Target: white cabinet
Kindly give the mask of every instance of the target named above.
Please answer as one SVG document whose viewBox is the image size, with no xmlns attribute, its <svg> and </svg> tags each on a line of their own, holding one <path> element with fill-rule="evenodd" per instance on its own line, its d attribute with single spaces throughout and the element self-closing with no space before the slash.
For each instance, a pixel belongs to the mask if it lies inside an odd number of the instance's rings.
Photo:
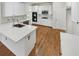
<svg viewBox="0 0 79 59">
<path fill-rule="evenodd" d="M 27 37 L 25 40 L 24 37 L 21 41 L 17 42 L 14 42 L 9 38 L 3 35 L 2 34 L 2 38 L 1 42 L 9 49 L 16 55 L 20 56 L 25 55 L 25 41 L 27 44 Z"/>
<path fill-rule="evenodd" d="M 19 3 L 21 2 L 17 3 L 14 3 L 14 14 L 15 16 L 20 15 L 25 15 L 25 7 L 24 3 Z"/>
<path fill-rule="evenodd" d="M 0 42 L 1 40 L 1 33 L 0 35 Z"/>
<path fill-rule="evenodd" d="M 66 29 L 66 3 L 62 2 L 64 3 L 60 2 L 54 2 L 53 5 L 53 19 L 52 23 L 54 28 L 59 29 L 67 30 Z"/>
<path fill-rule="evenodd" d="M 36 33 L 35 35 L 36 31 L 35 29 L 33 32 L 32 32 L 27 36 L 26 36 L 28 40 L 29 41 L 25 44 L 27 48 L 25 49 L 26 53 L 26 55 L 30 55 L 29 54 L 32 50 L 33 49 L 36 42 Z"/>
<path fill-rule="evenodd" d="M 11 1 L 10 3 L 8 2 L 5 3 L 4 1 L 2 4 L 2 15 L 3 17 L 8 16 L 13 16 L 13 3 Z"/>
<path fill-rule="evenodd" d="M 72 22 L 71 28 L 72 26 L 71 33 L 74 34 L 79 35 L 79 2 L 72 2 L 71 9 L 72 7 L 71 16 L 71 24 Z"/>
<path fill-rule="evenodd" d="M 38 10 L 39 6 L 37 5 L 33 6 L 32 7 L 32 11 L 34 12 L 38 12 L 39 8 Z"/>
<path fill-rule="evenodd" d="M 52 15 L 51 17 L 52 13 L 51 10 L 52 12 L 52 4 L 48 4 L 46 5 L 47 4 L 39 6 L 39 8 L 38 15 L 39 13 L 38 18 L 38 23 L 42 25 L 48 26 L 52 26 Z M 43 14 L 42 15 L 42 11 L 48 11 L 48 14 L 47 15 Z M 43 19 L 43 17 L 47 17 L 47 19 Z"/>
<path fill-rule="evenodd" d="M 39 22 L 39 24 L 47 26 L 51 26 L 51 19 L 40 19 Z"/>
<path fill-rule="evenodd" d="M 42 3 L 40 4 L 39 4 L 32 6 L 33 11 L 32 9 L 33 12 L 37 12 L 37 22 L 33 22 L 31 23 L 38 24 L 48 26 L 52 26 L 52 15 L 51 17 L 52 13 L 52 3 Z M 42 11 L 48 11 L 48 14 L 44 15 L 46 14 L 42 14 Z M 43 19 L 43 17 L 47 17 L 47 19 Z"/>
<path fill-rule="evenodd" d="M 29 55 L 29 54 L 33 48 L 35 44 L 36 40 L 36 30 L 35 30 L 20 40 L 16 42 L 15 42 L 9 38 L 4 35 L 1 36 L 2 38 L 1 42 L 9 49 L 17 56 L 22 56 Z"/>
<path fill-rule="evenodd" d="M 75 22 L 79 21 L 79 2 L 72 2 L 71 8 L 72 8 L 71 14 L 72 20 L 73 21 L 77 21 Z"/>
<path fill-rule="evenodd" d="M 1 1 L 0 3 L 0 24 L 1 22 Z"/>
<path fill-rule="evenodd" d="M 11 16 L 24 15 L 25 13 L 25 7 L 24 3 L 16 2 L 3 2 L 2 5 L 2 15 L 3 17 L 10 16 Z"/>
<path fill-rule="evenodd" d="M 27 19 L 31 20 L 32 22 L 32 6 L 28 4 L 25 4 L 25 10 L 27 15 Z"/>
<path fill-rule="evenodd" d="M 77 25 L 77 22 L 72 21 L 72 34 L 79 35 L 79 22 Z"/>
</svg>

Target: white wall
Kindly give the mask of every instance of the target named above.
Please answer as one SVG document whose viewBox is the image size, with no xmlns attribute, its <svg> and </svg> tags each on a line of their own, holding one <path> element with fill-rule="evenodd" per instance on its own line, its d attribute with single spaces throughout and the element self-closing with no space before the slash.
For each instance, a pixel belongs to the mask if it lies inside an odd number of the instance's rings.
<svg viewBox="0 0 79 59">
<path fill-rule="evenodd" d="M 62 2 L 54 2 L 53 5 L 53 27 L 58 29 L 62 29 L 65 30 L 66 28 L 66 3 Z"/>
</svg>

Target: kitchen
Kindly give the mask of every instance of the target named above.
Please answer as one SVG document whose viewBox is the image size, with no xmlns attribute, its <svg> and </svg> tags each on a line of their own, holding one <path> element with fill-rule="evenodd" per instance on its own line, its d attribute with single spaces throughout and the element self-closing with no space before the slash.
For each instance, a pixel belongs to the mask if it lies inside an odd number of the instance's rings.
<svg viewBox="0 0 79 59">
<path fill-rule="evenodd" d="M 51 55 L 55 56 L 54 55 L 58 56 L 63 55 L 61 56 L 66 55 L 79 55 L 78 53 L 75 53 L 79 51 L 77 49 L 76 52 L 70 53 L 72 52 L 68 53 L 66 52 L 69 52 L 71 48 L 70 46 L 72 45 L 74 46 L 78 44 L 79 43 L 74 43 L 74 40 L 75 38 L 78 39 L 77 35 L 79 34 L 78 27 L 79 26 L 76 27 L 77 24 L 78 26 L 78 22 L 79 21 L 74 19 L 78 19 L 78 15 L 77 13 L 79 9 L 78 7 L 79 3 L 72 3 L 72 5 L 69 1 L 69 3 L 63 2 L 0 2 L 0 42 L 4 45 L 13 53 L 17 56 L 28 56 L 32 51 L 34 49 L 36 56 L 43 55 Z M 66 39 L 72 39 L 71 36 L 72 38 L 73 36 L 73 41 L 69 41 Z M 67 41 L 68 43 L 72 42 L 68 48 Z M 58 51 L 56 52 L 50 52 L 54 49 L 54 51 Z M 67 14 L 69 13 L 68 11 L 72 12 L 70 13 L 72 14 Z M 58 40 L 57 44 L 56 42 L 55 44 L 56 40 Z M 67 18 L 69 17 L 74 17 L 72 18 Z M 55 48 L 52 48 L 52 46 L 55 47 Z M 69 48 L 69 50 L 66 49 Z M 45 52 L 43 51 L 46 50 Z M 54 41 L 53 39 L 54 37 Z M 61 40 L 61 44 L 60 42 Z M 75 28 L 77 29 L 74 29 Z M 55 46 L 56 45 L 58 46 Z M 49 48 L 46 48 L 47 47 Z"/>
<path fill-rule="evenodd" d="M 11 51 L 17 56 L 21 56 L 28 55 L 30 52 L 34 47 L 36 40 L 36 29 L 37 27 L 29 25 L 28 25 L 30 22 L 31 21 L 26 19 L 25 11 L 24 7 L 25 9 L 24 3 L 18 2 L 2 2 L 1 5 L 1 14 L 2 12 L 1 17 L 2 15 L 1 19 L 0 32 L 0 41 Z"/>
</svg>

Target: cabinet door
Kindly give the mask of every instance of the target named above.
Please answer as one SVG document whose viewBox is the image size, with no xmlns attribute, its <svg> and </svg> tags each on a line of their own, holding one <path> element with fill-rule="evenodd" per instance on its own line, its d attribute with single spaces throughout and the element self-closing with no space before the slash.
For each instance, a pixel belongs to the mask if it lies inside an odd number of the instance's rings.
<svg viewBox="0 0 79 59">
<path fill-rule="evenodd" d="M 31 43 L 31 47 L 32 45 L 33 47 L 36 42 L 36 30 L 34 30 L 34 31 L 29 34 L 31 35 L 28 35 L 28 41 L 30 45 Z"/>
<path fill-rule="evenodd" d="M 27 37 L 25 39 L 25 37 L 20 40 L 17 42 L 15 42 L 9 38 L 3 35 L 2 34 L 2 38 L 1 42 L 11 51 L 17 56 L 25 56 L 26 54 L 26 50 L 24 49 L 27 49 L 27 53 L 29 53 L 28 50 L 29 52 L 28 48 L 29 46 L 28 42 Z M 25 45 L 25 43 L 26 43 L 26 44 Z"/>
<path fill-rule="evenodd" d="M 76 23 L 78 22 L 72 22 L 72 31 L 71 29 L 72 33 L 72 34 L 79 35 L 79 24 Z"/>
<path fill-rule="evenodd" d="M 36 30 L 34 30 L 34 31 L 30 33 L 27 37 L 28 42 L 25 44 L 27 44 L 26 47 L 26 55 L 29 55 L 30 51 L 31 52 L 35 45 L 36 41 Z M 28 45 L 28 46 L 27 47 L 27 45 Z"/>
<path fill-rule="evenodd" d="M 0 25 L 1 23 L 1 1 L 0 3 Z"/>
<path fill-rule="evenodd" d="M 28 5 L 25 5 L 25 10 L 27 15 L 27 19 L 30 19 L 32 22 L 32 6 Z"/>
<path fill-rule="evenodd" d="M 17 2 L 15 3 L 14 4 L 14 16 L 21 15 L 25 15 L 25 7 L 24 3 Z"/>
<path fill-rule="evenodd" d="M 14 10 L 13 12 L 14 7 L 12 6 L 14 6 L 13 2 L 3 2 L 2 5 L 2 15 L 3 17 L 8 16 L 13 16 Z"/>
<path fill-rule="evenodd" d="M 16 42 L 7 37 L 3 35 L 2 34 L 2 38 L 1 42 L 9 49 L 16 55 L 19 56 L 29 55 L 29 54 L 32 50 L 34 47 L 36 40 L 36 30 L 32 32 L 31 33 L 20 40 Z"/>
<path fill-rule="evenodd" d="M 6 17 L 9 16 L 16 16 L 21 15 L 25 15 L 25 7 L 24 3 L 16 2 L 3 2 L 2 5 L 2 16 Z"/>
<path fill-rule="evenodd" d="M 63 3 L 59 2 L 54 2 L 53 5 L 53 27 L 58 28 L 56 29 L 61 29 L 66 30 L 66 5 L 63 1 Z"/>
</svg>

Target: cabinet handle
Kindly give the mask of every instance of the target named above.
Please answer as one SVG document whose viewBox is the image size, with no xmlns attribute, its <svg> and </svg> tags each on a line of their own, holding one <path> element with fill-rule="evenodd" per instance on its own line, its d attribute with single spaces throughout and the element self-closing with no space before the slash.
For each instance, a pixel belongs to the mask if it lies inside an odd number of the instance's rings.
<svg viewBox="0 0 79 59">
<path fill-rule="evenodd" d="M 30 40 L 30 36 L 28 36 L 28 40 Z"/>
<path fill-rule="evenodd" d="M 79 24 L 79 22 L 76 23 Z"/>
<path fill-rule="evenodd" d="M 6 39 L 7 41 L 7 36 Z"/>
</svg>

